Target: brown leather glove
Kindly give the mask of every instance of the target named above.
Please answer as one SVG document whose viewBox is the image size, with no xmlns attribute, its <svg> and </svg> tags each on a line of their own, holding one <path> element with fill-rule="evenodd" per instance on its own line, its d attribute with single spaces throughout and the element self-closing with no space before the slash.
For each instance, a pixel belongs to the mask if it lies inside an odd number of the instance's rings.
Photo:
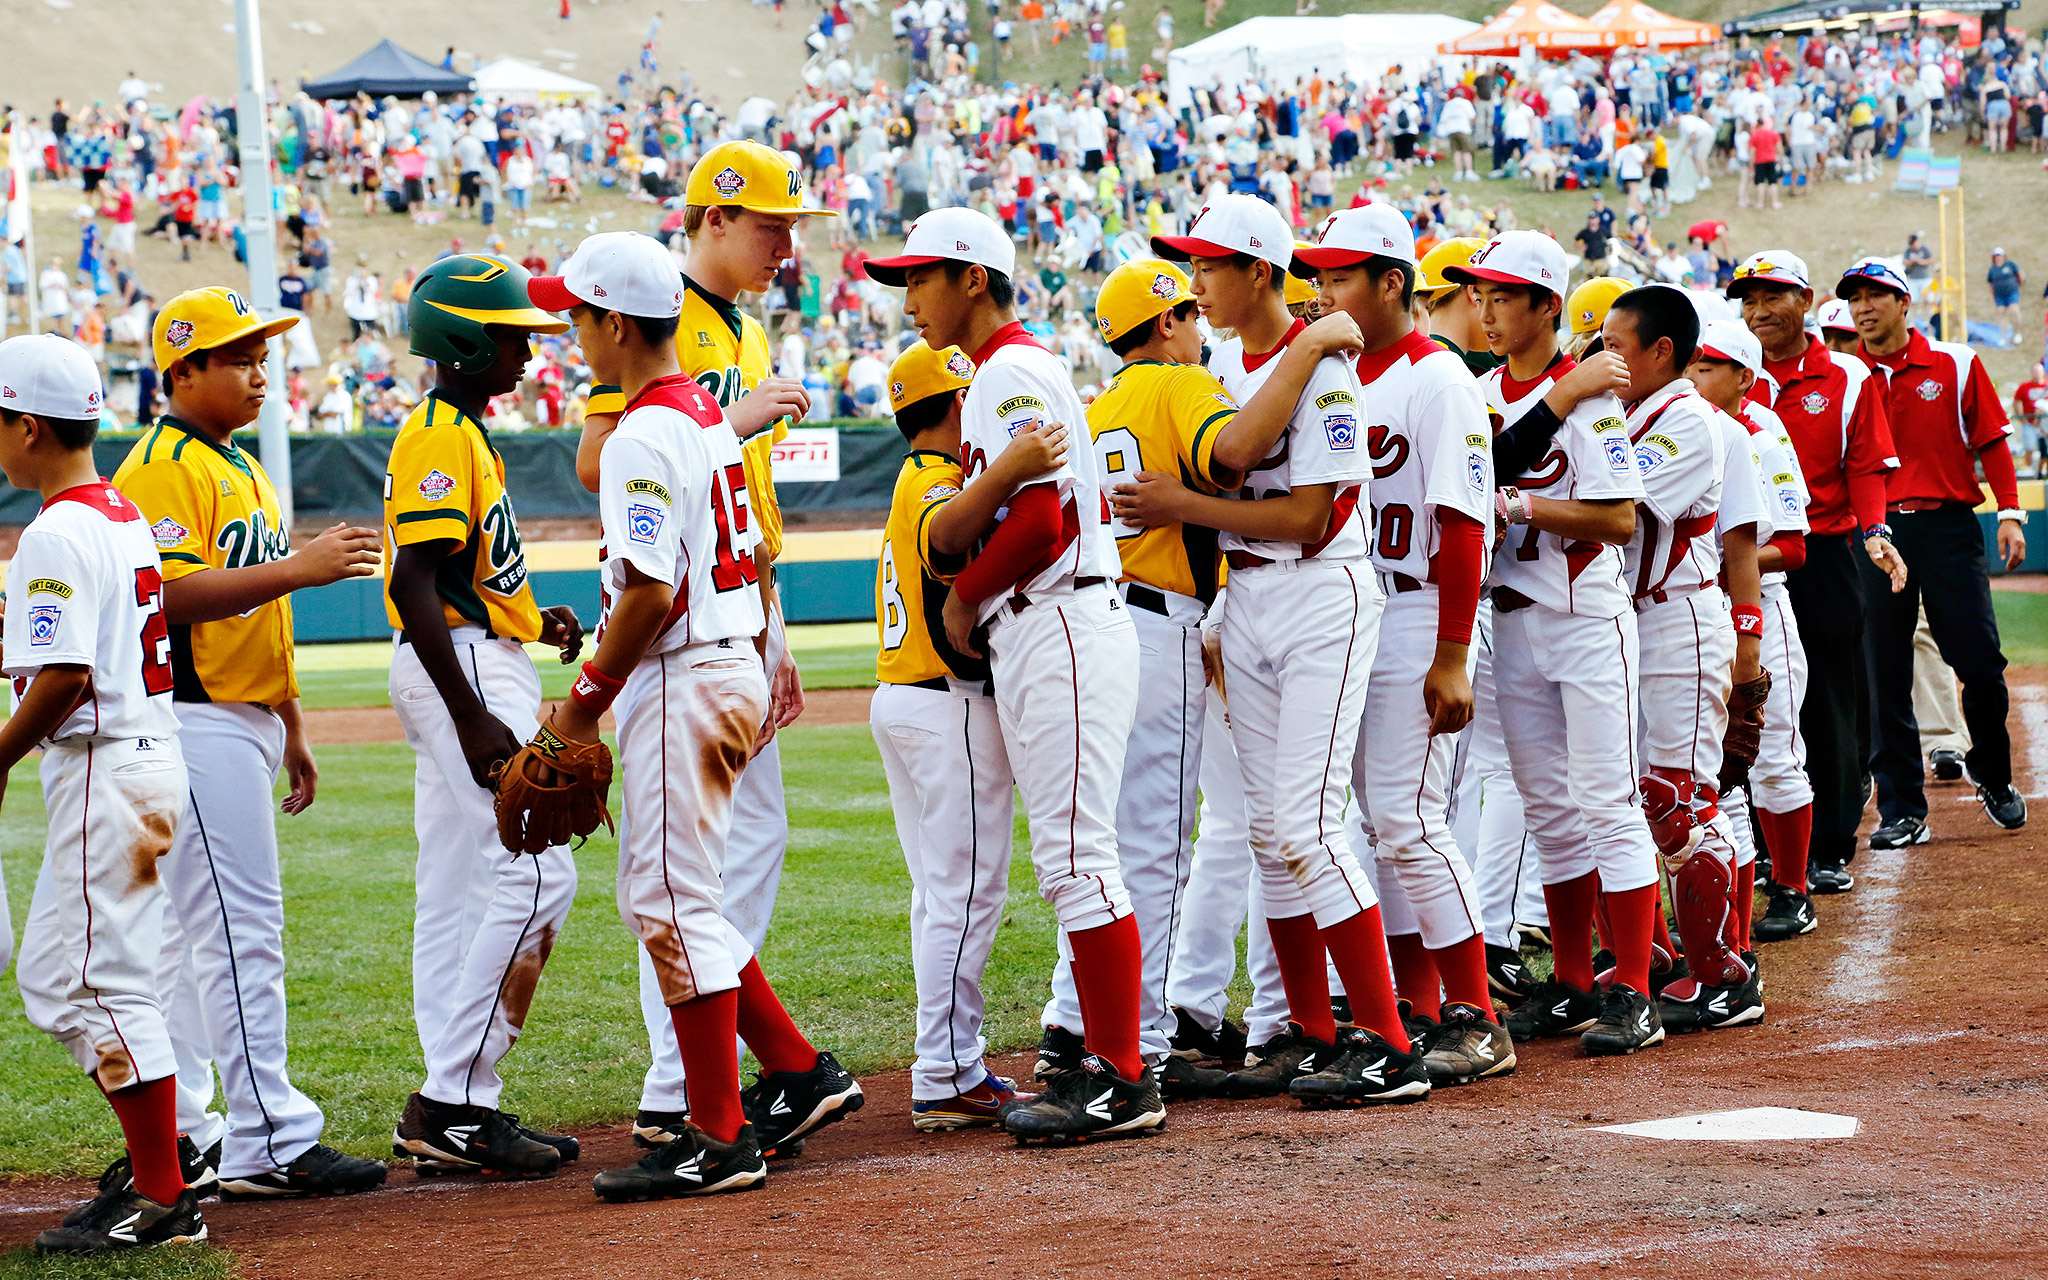
<svg viewBox="0 0 2048 1280">
<path fill-rule="evenodd" d="M 1756 678 L 1734 685 L 1729 698 L 1729 722 L 1724 738 L 1724 758 L 1718 778 L 1719 789 L 1724 795 L 1746 783 L 1750 769 L 1757 756 L 1764 719 L 1764 709 L 1771 687 L 1769 671 L 1761 671 Z"/>
<path fill-rule="evenodd" d="M 615 831 L 607 803 L 613 772 L 613 758 L 603 742 L 582 743 L 563 739 L 548 725 L 542 725 L 531 740 L 494 774 L 497 792 L 496 813 L 501 841 L 511 852 L 537 855 L 548 848 L 591 835 L 600 824 Z"/>
</svg>

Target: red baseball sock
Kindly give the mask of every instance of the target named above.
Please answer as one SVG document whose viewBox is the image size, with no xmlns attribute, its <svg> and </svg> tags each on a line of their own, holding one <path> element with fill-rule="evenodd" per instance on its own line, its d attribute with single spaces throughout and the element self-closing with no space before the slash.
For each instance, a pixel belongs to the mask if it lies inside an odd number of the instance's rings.
<svg viewBox="0 0 2048 1280">
<path fill-rule="evenodd" d="M 1125 1080 L 1137 1080 L 1144 1069 L 1139 1047 L 1138 1012 L 1141 971 L 1141 942 L 1134 916 L 1126 916 L 1107 925 L 1068 934 L 1074 957 L 1072 972 L 1083 1013 L 1083 1034 L 1088 1050 L 1110 1063 Z"/>
<path fill-rule="evenodd" d="M 1322 940 L 1345 986 L 1355 1024 L 1378 1033 L 1397 1050 L 1405 1053 L 1411 1048 L 1399 1015 L 1387 953 L 1380 908 L 1377 904 L 1332 927 L 1321 930 Z"/>
<path fill-rule="evenodd" d="M 1595 982 L 1592 961 L 1592 926 L 1598 890 L 1597 872 L 1588 872 L 1583 875 L 1557 884 L 1544 884 L 1543 889 L 1551 925 L 1555 979 L 1583 991 L 1591 991 Z"/>
<path fill-rule="evenodd" d="M 1734 912 L 1736 936 L 1740 946 L 1746 948 L 1750 946 L 1756 862 L 1752 861 L 1736 869 L 1731 886 L 1731 906 Z"/>
<path fill-rule="evenodd" d="M 1772 865 L 1771 881 L 1807 893 L 1807 866 L 1813 823 L 1811 803 L 1785 813 L 1775 813 L 1756 808 L 1755 815 L 1771 857 Z"/>
<path fill-rule="evenodd" d="M 1493 1019 L 1492 1002 L 1487 976 L 1484 937 L 1478 933 L 1459 942 L 1430 952 L 1437 971 L 1441 975 L 1445 1001 L 1471 1005 L 1489 1020 Z"/>
<path fill-rule="evenodd" d="M 179 1159 L 175 1076 L 167 1076 L 156 1080 L 132 1085 L 104 1093 L 120 1123 L 132 1164 L 135 1190 L 160 1205 L 173 1205 L 186 1187 Z"/>
<path fill-rule="evenodd" d="M 669 1006 L 669 1011 L 685 1072 L 691 1120 L 711 1138 L 724 1144 L 734 1140 L 745 1121 L 740 1098 L 739 1067 L 735 1046 L 740 991 L 732 989 Z"/>
<path fill-rule="evenodd" d="M 1284 918 L 1268 918 L 1268 925 L 1292 1020 L 1301 1026 L 1305 1035 L 1326 1043 L 1333 1043 L 1337 1032 L 1331 1006 L 1323 937 L 1310 914 Z M 1354 1018 L 1359 1013 L 1354 1004 Z"/>
<path fill-rule="evenodd" d="M 1658 903 L 1658 886 L 1653 883 L 1637 889 L 1607 894 L 1608 909 L 1615 931 L 1612 947 L 1616 955 L 1614 979 L 1645 995 L 1649 994 L 1650 947 L 1654 931 L 1653 919 L 1660 914 Z"/>
<path fill-rule="evenodd" d="M 1663 950 L 1666 956 L 1675 959 L 1683 954 L 1683 950 L 1673 939 L 1661 898 L 1661 886 L 1652 886 L 1659 889 L 1653 912 L 1654 944 Z"/>
<path fill-rule="evenodd" d="M 1434 1018 L 1440 1008 L 1442 980 L 1432 954 L 1423 944 L 1419 932 L 1388 936 L 1387 945 L 1398 996 L 1408 1001 L 1415 1012 Z"/>
<path fill-rule="evenodd" d="M 736 1026 L 740 1037 L 768 1072 L 808 1072 L 817 1065 L 818 1052 L 793 1023 L 759 966 L 758 959 L 752 959 L 740 973 L 741 985 L 737 990 Z"/>
</svg>

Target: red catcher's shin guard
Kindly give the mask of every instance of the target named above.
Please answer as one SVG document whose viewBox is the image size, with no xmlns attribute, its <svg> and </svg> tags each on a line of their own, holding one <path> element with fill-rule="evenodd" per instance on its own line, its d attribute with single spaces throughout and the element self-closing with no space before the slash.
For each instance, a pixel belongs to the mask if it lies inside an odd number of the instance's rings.
<svg viewBox="0 0 2048 1280">
<path fill-rule="evenodd" d="M 1376 904 L 1321 932 L 1323 943 L 1346 989 L 1355 1024 L 1378 1034 L 1403 1054 L 1411 1048 L 1400 1018 L 1388 961 L 1380 907 Z"/>
<path fill-rule="evenodd" d="M 1642 797 L 1642 807 L 1656 845 L 1670 872 L 1702 839 L 1693 815 L 1694 780 L 1687 771 L 1666 766 L 1654 766 L 1639 781 Z"/>
<path fill-rule="evenodd" d="M 1134 916 L 1126 916 L 1108 925 L 1068 934 L 1074 957 L 1072 968 L 1078 1000 L 1083 1006 L 1083 1036 L 1088 1050 L 1111 1064 L 1123 1079 L 1135 1082 L 1144 1068 L 1140 1051 L 1138 1022 L 1141 973 L 1141 943 Z"/>
<path fill-rule="evenodd" d="M 1583 991 L 1592 991 L 1595 977 L 1592 963 L 1592 935 L 1598 885 L 1597 872 L 1588 872 L 1570 880 L 1543 886 L 1552 936 L 1555 979 Z"/>
<path fill-rule="evenodd" d="M 1674 893 L 1680 933 L 1691 974 L 1701 984 L 1717 986 L 1747 978 L 1738 958 L 1732 952 L 1733 932 L 1729 893 L 1733 877 L 1732 869 L 1706 848 L 1696 851 L 1674 875 Z"/>
<path fill-rule="evenodd" d="M 1389 935 L 1387 942 L 1398 997 L 1407 1000 L 1416 1012 L 1433 1017 L 1441 1004 L 1443 982 L 1432 952 L 1424 946 L 1420 934 Z"/>
<path fill-rule="evenodd" d="M 178 1132 L 176 1116 L 176 1077 L 168 1076 L 104 1093 L 118 1118 L 131 1160 L 134 1186 L 140 1194 L 161 1205 L 174 1205 L 186 1186 L 178 1154 Z"/>
<path fill-rule="evenodd" d="M 1775 813 L 1760 809 L 1754 811 L 1771 857 L 1773 882 L 1807 893 L 1807 864 L 1812 834 L 1813 818 L 1811 803 L 1785 813 Z"/>
<path fill-rule="evenodd" d="M 1756 863 L 1752 861 L 1735 869 L 1731 890 L 1731 908 L 1734 916 L 1735 934 L 1739 946 L 1746 945 L 1751 936 L 1751 931 L 1754 896 L 1754 880 Z"/>
<path fill-rule="evenodd" d="M 1655 917 L 1658 913 L 1658 886 L 1654 883 L 1632 890 L 1607 893 L 1608 910 L 1614 926 L 1614 937 L 1611 945 L 1616 955 L 1614 979 L 1645 995 L 1650 994 L 1649 973 Z"/>
<path fill-rule="evenodd" d="M 690 1119 L 711 1138 L 722 1143 L 733 1142 L 745 1120 L 740 1098 L 739 1065 L 734 1043 L 737 1036 L 739 989 L 731 989 L 669 1006 L 686 1078 Z"/>
<path fill-rule="evenodd" d="M 1333 1043 L 1337 1032 L 1331 1008 L 1326 957 L 1322 937 L 1312 915 L 1267 919 L 1291 1019 L 1300 1025 L 1305 1035 L 1326 1043 Z"/>
</svg>

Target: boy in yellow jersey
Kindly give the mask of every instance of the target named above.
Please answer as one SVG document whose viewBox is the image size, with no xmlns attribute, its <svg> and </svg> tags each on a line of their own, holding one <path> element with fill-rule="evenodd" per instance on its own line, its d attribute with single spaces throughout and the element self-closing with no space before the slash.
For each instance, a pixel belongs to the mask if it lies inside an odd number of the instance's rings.
<svg viewBox="0 0 2048 1280">
<path fill-rule="evenodd" d="M 443 258 L 421 273 L 408 302 L 412 352 L 434 362 L 433 389 L 403 424 L 392 446 L 384 488 L 387 616 L 398 637 L 390 677 L 391 703 L 419 760 L 414 783 L 418 847 L 413 965 L 414 1014 L 427 1069 L 426 1082 L 409 1099 L 394 1137 L 394 1153 L 414 1158 L 419 1174 L 484 1171 L 543 1177 L 579 1155 L 576 1139 L 524 1129 L 498 1108 L 503 1086 L 496 1067 L 522 1031 L 541 972 L 574 897 L 577 870 L 566 846 L 521 858 L 502 846 L 495 817 L 492 773 L 537 730 L 542 687 L 524 642 L 557 645 L 566 664 L 581 652 L 582 627 L 571 609 L 536 607 L 500 459 L 481 421 L 490 398 L 515 391 L 531 353 L 529 333 L 565 333 L 567 324 L 530 306 L 526 270 L 504 259 L 477 254 Z"/>
<path fill-rule="evenodd" d="M 716 398 L 741 441 L 747 492 L 759 537 L 760 586 L 768 619 L 769 712 L 754 758 L 744 770 L 735 798 L 723 872 L 723 913 L 757 952 L 763 943 L 778 891 L 788 834 L 776 733 L 800 715 L 804 701 L 795 663 L 788 653 L 772 569 L 784 538 L 769 466 L 770 451 L 791 418 L 802 420 L 811 403 L 800 381 L 773 376 L 773 358 L 763 326 L 737 304 L 741 294 L 766 292 L 781 264 L 794 254 L 794 232 L 803 217 L 837 215 L 805 206 L 802 176 L 782 154 L 756 142 L 729 142 L 709 150 L 693 168 L 685 188 L 684 230 L 691 243 L 683 267 L 684 297 L 675 340 L 679 366 Z M 660 1145 L 681 1123 L 687 1104 L 673 1029 L 650 959 L 642 949 L 639 990 L 652 1053 L 634 1134 L 640 1145 Z M 595 493 L 600 453 L 625 404 L 614 388 L 594 388 L 589 401 L 577 462 L 579 479 Z"/>
<path fill-rule="evenodd" d="M 357 1192 L 383 1183 L 382 1163 L 349 1157 L 319 1143 L 325 1117 L 288 1077 L 282 940 L 283 910 L 274 814 L 264 802 L 281 769 L 291 784 L 282 809 L 296 815 L 314 800 L 318 774 L 300 722 L 289 592 L 374 573 L 378 551 L 375 531 L 336 525 L 293 554 L 277 496 L 260 462 L 237 445 L 233 433 L 256 419 L 267 391 L 266 341 L 297 319 L 265 322 L 234 291 L 216 286 L 180 294 L 161 310 L 154 325 L 153 350 L 170 403 L 164 417 L 134 446 L 113 481 L 144 514 L 161 558 L 175 705 L 189 774 L 189 808 L 159 866 L 182 940 L 167 947 L 166 992 L 189 982 L 199 1007 L 175 1005 L 168 1012 L 179 1051 L 180 1128 L 192 1137 L 188 1175 L 231 1196 L 276 1197 Z M 206 1110 L 214 1091 L 209 1067 L 218 1069 L 228 1106 L 225 1124 Z"/>
<path fill-rule="evenodd" d="M 1470 286 L 1444 277 L 1446 268 L 1467 266 L 1474 254 L 1486 247 L 1486 241 L 1476 237 L 1456 237 L 1440 241 L 1421 259 L 1414 293 L 1426 313 L 1429 336 L 1461 358 L 1475 377 L 1484 374 L 1501 361 L 1488 350 Z"/>
<path fill-rule="evenodd" d="M 1000 502 L 999 495 L 1056 467 L 1064 458 L 1065 428 L 1054 425 L 1022 430 L 990 469 L 999 479 L 974 498 L 961 498 L 960 405 L 974 366 L 956 347 L 935 351 L 920 340 L 892 366 L 889 389 L 898 427 L 911 447 L 897 479 L 877 570 L 878 682 L 869 717 L 889 785 L 896 826 L 912 881 L 912 954 L 918 997 L 911 1112 L 914 1127 L 928 1132 L 994 1124 L 1001 1106 L 1017 1096 L 1010 1081 L 992 1074 L 984 1062 L 982 978 L 1003 909 L 1011 848 L 1013 779 L 990 688 L 988 661 L 951 646 L 940 616 L 951 579 L 966 559 L 935 552 L 928 538 L 931 516 L 950 501 Z"/>
</svg>

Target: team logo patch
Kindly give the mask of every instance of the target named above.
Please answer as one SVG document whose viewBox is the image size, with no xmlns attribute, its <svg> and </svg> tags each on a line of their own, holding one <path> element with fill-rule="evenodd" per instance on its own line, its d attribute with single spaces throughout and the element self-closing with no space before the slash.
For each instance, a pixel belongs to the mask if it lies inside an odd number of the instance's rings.
<svg viewBox="0 0 2048 1280">
<path fill-rule="evenodd" d="M 1327 414 L 1324 419 L 1329 446 L 1332 451 L 1349 451 L 1355 447 L 1357 419 L 1354 414 Z"/>
<path fill-rule="evenodd" d="M 1638 470 L 1646 475 L 1651 473 L 1668 460 L 1669 455 L 1645 442 L 1637 446 L 1635 452 Z"/>
<path fill-rule="evenodd" d="M 1801 514 L 1800 504 L 1796 492 L 1790 490 L 1780 491 L 1779 498 L 1780 504 L 1788 519 L 1797 519 Z"/>
<path fill-rule="evenodd" d="M 1236 402 L 1226 393 L 1220 392 L 1216 393 L 1212 393 L 1214 399 L 1229 409 L 1234 410 L 1239 408 Z"/>
<path fill-rule="evenodd" d="M 1828 406 L 1827 397 L 1818 391 L 1806 394 L 1801 401 L 1801 407 L 1808 415 L 1817 415 L 1825 411 Z"/>
<path fill-rule="evenodd" d="M 643 494 L 651 496 L 665 505 L 671 505 L 670 493 L 663 486 L 653 480 L 643 479 L 635 479 L 627 482 L 625 489 L 628 494 Z"/>
<path fill-rule="evenodd" d="M 655 542 L 665 519 L 665 513 L 657 507 L 641 504 L 634 504 L 628 507 L 627 516 L 628 536 L 631 541 L 650 545 Z"/>
<path fill-rule="evenodd" d="M 974 367 L 970 359 L 962 353 L 956 350 L 948 358 L 945 366 L 948 372 L 957 377 L 965 379 L 971 379 L 974 373 Z"/>
<path fill-rule="evenodd" d="M 167 549 L 175 546 L 189 538 L 189 531 L 170 517 L 165 517 L 151 526 L 151 534 L 159 549 Z"/>
<path fill-rule="evenodd" d="M 711 184 L 720 195 L 730 199 L 745 187 L 747 180 L 735 169 L 728 166 L 712 177 Z"/>
<path fill-rule="evenodd" d="M 900 399 L 904 392 L 904 384 L 900 381 L 896 381 L 891 383 L 891 393 L 892 399 Z"/>
<path fill-rule="evenodd" d="M 1106 337 L 1110 336 L 1112 327 L 1112 321 L 1106 317 L 1098 317 L 1098 324 Z"/>
<path fill-rule="evenodd" d="M 1468 454 L 1468 484 L 1477 493 L 1485 493 L 1489 487 L 1487 483 L 1488 456 L 1478 453 Z"/>
<path fill-rule="evenodd" d="M 960 492 L 959 487 L 948 483 L 940 483 L 929 487 L 920 500 L 922 504 L 929 504 L 953 497 Z"/>
<path fill-rule="evenodd" d="M 1941 385 L 1936 379 L 1928 378 L 1920 382 L 1915 388 L 1916 392 L 1923 401 L 1932 402 L 1941 396 L 1942 389 Z"/>
<path fill-rule="evenodd" d="M 53 595 L 63 599 L 70 599 L 74 593 L 73 588 L 59 580 L 47 578 L 40 578 L 29 581 L 27 588 L 27 595 L 44 594 Z"/>
<path fill-rule="evenodd" d="M 166 342 L 175 349 L 181 350 L 191 342 L 195 331 L 194 325 L 187 319 L 174 319 L 168 323 L 165 336 Z"/>
<path fill-rule="evenodd" d="M 1156 275 L 1151 287 L 1151 291 L 1153 295 L 1163 300 L 1172 300 L 1179 294 L 1178 282 L 1170 275 L 1161 273 Z"/>
<path fill-rule="evenodd" d="M 33 646 L 46 647 L 55 642 L 63 610 L 58 606 L 38 606 L 29 609 L 29 643 Z"/>
<path fill-rule="evenodd" d="M 1616 472 L 1627 473 L 1635 465 L 1634 458 L 1625 439 L 1609 435 L 1604 441 L 1604 446 L 1611 470 Z"/>
<path fill-rule="evenodd" d="M 429 502 L 438 502 L 447 498 L 457 487 L 456 481 L 438 469 L 432 469 L 418 484 L 418 492 Z"/>
</svg>

